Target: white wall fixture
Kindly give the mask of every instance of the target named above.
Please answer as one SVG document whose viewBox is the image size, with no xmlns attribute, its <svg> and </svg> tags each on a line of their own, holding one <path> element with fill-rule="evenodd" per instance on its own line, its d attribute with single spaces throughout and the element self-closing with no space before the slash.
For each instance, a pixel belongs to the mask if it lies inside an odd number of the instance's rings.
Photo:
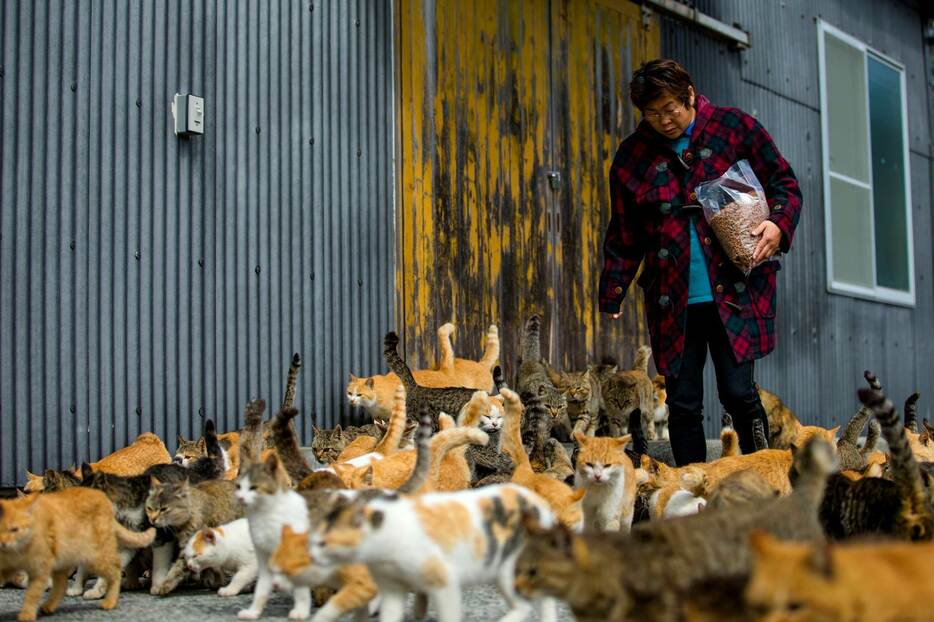
<svg viewBox="0 0 934 622">
<path fill-rule="evenodd" d="M 181 136 L 188 136 L 194 134 L 200 135 L 204 133 L 204 99 L 198 96 L 187 94 L 180 94 L 176 93 L 172 102 L 172 111 L 175 122 L 174 130 L 176 135 Z"/>
</svg>

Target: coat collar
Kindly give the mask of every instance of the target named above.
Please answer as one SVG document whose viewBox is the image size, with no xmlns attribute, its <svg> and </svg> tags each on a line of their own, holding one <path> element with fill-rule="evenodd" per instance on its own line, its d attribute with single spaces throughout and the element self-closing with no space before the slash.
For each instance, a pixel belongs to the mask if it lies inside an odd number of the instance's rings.
<svg viewBox="0 0 934 622">
<path fill-rule="evenodd" d="M 705 126 L 712 116 L 716 108 L 704 95 L 698 94 L 696 101 L 695 125 L 691 137 L 692 142 L 701 134 Z M 639 124 L 636 131 L 641 137 L 649 142 L 662 146 L 667 146 L 670 141 L 651 127 L 646 120 L 642 120 Z"/>
</svg>

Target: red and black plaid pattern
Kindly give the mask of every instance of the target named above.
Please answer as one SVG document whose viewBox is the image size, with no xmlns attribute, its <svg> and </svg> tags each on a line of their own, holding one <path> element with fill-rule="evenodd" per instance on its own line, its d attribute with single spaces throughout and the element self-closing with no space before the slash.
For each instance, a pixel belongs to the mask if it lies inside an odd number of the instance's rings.
<svg viewBox="0 0 934 622">
<path fill-rule="evenodd" d="M 661 374 L 677 376 L 684 344 L 684 330 L 687 310 L 691 214 L 696 214 L 696 230 L 706 257 L 714 298 L 738 363 L 760 358 L 775 348 L 776 262 L 766 262 L 746 277 L 729 260 L 696 204 L 693 190 L 700 183 L 719 177 L 739 160 L 747 159 L 763 186 L 771 211 L 769 218 L 782 230 L 781 251 L 788 252 L 800 214 L 801 194 L 796 177 L 764 128 L 751 116 L 735 108 L 713 106 L 703 95 L 697 98 L 696 120 L 690 144 L 679 160 L 668 140 L 644 122 L 620 145 L 610 170 L 612 213 L 604 241 L 604 262 L 599 291 L 599 305 L 601 312 L 616 313 L 642 260 L 646 262 L 638 283 L 644 290 L 647 322 L 656 366 Z"/>
</svg>

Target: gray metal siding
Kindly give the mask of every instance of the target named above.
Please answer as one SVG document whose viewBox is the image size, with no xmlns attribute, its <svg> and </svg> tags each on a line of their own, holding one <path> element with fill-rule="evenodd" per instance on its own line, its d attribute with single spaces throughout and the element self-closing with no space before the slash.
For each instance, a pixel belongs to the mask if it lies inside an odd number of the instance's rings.
<svg viewBox="0 0 934 622">
<path fill-rule="evenodd" d="M 258 395 L 277 408 L 291 352 L 304 355 L 297 401 L 303 412 L 298 431 L 309 440 L 311 412 L 328 427 L 349 415 L 342 396 L 348 372 L 374 373 L 382 369 L 380 339 L 393 322 L 394 268 L 393 26 L 390 0 L 275 2 L 72 0 L 59 3 L 4 2 L 0 10 L 2 138 L 0 164 L 0 486 L 22 483 L 25 471 L 99 458 L 149 429 L 163 436 L 173 451 L 176 434 L 196 435 L 205 416 L 217 419 L 220 430 L 238 427 L 245 400 Z M 176 90 L 205 97 L 205 135 L 185 140 L 174 137 L 169 103 Z"/>
<path fill-rule="evenodd" d="M 666 18 L 662 21 L 662 53 L 686 64 L 700 90 L 716 104 L 737 106 L 759 117 L 797 173 L 804 195 L 804 205 L 794 244 L 779 275 L 778 348 L 756 366 L 756 377 L 761 385 L 779 394 L 805 422 L 830 426 L 842 423 L 856 410 L 855 390 L 863 384 L 862 371 L 867 368 L 875 371 L 898 401 L 917 389 L 930 396 L 934 374 L 934 272 L 931 188 L 931 107 L 920 16 L 901 2 L 865 0 L 785 0 L 781 2 L 718 1 L 697 2 L 698 8 L 727 23 L 737 22 L 751 34 L 752 48 L 738 53 L 684 23 Z M 911 309 L 831 294 L 826 291 L 826 259 L 817 34 L 817 16 L 905 64 L 907 82 L 917 307 Z M 719 432 L 719 406 L 713 369 L 706 369 L 705 400 L 707 434 Z M 934 414 L 932 401 L 923 397 L 918 406 L 925 417 Z"/>
</svg>

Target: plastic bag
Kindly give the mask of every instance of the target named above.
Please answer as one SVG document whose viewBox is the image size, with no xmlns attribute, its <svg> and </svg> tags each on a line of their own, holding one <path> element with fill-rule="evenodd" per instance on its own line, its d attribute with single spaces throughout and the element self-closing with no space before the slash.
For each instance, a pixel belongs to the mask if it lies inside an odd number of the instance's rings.
<svg viewBox="0 0 934 622">
<path fill-rule="evenodd" d="M 707 221 L 711 226 L 718 240 L 732 262 L 747 276 L 760 262 L 754 262 L 755 249 L 762 236 L 752 234 L 769 215 L 769 209 L 763 188 L 748 162 L 744 159 L 732 165 L 729 170 L 716 180 L 703 183 L 696 187 L 695 192 Z"/>
</svg>

